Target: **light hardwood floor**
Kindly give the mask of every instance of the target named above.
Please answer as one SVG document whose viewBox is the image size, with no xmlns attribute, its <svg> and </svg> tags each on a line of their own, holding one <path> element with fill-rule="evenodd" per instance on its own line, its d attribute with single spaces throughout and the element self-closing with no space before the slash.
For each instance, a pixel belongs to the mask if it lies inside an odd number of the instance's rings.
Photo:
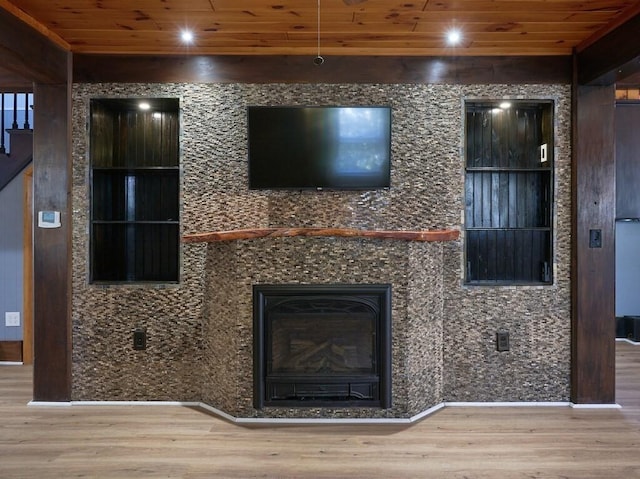
<svg viewBox="0 0 640 479">
<path fill-rule="evenodd" d="M 85 478 L 176 478 L 193 479 L 216 478 L 449 478 L 463 479 L 530 478 L 623 479 L 640 478 L 640 346 L 617 342 L 617 400 L 622 409 L 587 410 L 564 407 L 544 407 L 446 408 L 410 427 L 364 425 L 261 427 L 248 428 L 232 424 L 191 408 L 124 406 L 27 407 L 31 394 L 31 369 L 27 366 L 0 366 L 0 479 Z"/>
</svg>

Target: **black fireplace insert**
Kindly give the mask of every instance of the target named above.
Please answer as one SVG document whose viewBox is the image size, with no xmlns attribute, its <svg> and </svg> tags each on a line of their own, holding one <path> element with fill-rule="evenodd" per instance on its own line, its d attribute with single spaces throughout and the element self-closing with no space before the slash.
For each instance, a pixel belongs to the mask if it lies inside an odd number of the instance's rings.
<svg viewBox="0 0 640 479">
<path fill-rule="evenodd" d="M 268 406 L 363 407 L 387 408 L 391 406 L 391 285 L 291 285 L 255 285 L 253 291 L 254 323 L 254 406 L 258 409 Z"/>
</svg>

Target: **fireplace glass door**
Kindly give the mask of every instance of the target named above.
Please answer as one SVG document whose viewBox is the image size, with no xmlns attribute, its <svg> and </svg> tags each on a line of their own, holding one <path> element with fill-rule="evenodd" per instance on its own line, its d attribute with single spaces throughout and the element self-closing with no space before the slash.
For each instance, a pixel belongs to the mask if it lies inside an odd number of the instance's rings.
<svg viewBox="0 0 640 479">
<path fill-rule="evenodd" d="M 257 286 L 254 294 L 256 363 L 255 373 L 256 407 L 270 405 L 303 406 L 340 406 L 363 405 L 387 407 L 388 402 L 390 359 L 389 344 L 390 322 L 388 285 L 343 285 L 327 287 L 297 285 L 293 286 Z"/>
</svg>

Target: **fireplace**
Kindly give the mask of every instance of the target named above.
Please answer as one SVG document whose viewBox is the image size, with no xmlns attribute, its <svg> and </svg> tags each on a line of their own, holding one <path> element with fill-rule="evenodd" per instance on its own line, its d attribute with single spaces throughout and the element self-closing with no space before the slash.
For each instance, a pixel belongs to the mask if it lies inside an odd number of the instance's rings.
<svg viewBox="0 0 640 479">
<path fill-rule="evenodd" d="M 304 407 L 368 407 L 387 408 L 391 406 L 391 286 L 387 285 L 254 285 L 253 296 L 254 318 L 254 408 L 259 409 L 269 406 Z"/>
</svg>

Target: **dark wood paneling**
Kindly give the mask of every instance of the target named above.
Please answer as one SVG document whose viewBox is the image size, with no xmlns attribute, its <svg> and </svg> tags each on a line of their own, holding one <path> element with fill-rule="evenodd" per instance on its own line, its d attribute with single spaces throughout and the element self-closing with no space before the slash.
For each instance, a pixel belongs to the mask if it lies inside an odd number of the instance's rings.
<svg viewBox="0 0 640 479">
<path fill-rule="evenodd" d="M 466 266 L 466 278 L 468 282 L 550 282 L 551 249 L 551 212 L 552 158 L 543 164 L 540 160 L 539 146 L 545 143 L 553 145 L 552 138 L 543 133 L 551 128 L 543 123 L 544 118 L 551 124 L 551 116 L 544 112 L 553 110 L 549 103 L 515 105 L 507 109 L 496 109 L 496 104 L 467 104 L 466 127 L 466 169 L 465 192 L 466 201 L 465 226 L 467 231 Z"/>
<path fill-rule="evenodd" d="M 321 66 L 314 65 L 312 56 L 128 56 L 75 54 L 74 59 L 74 82 L 169 82 L 270 83 L 274 82 L 293 83 L 450 83 L 458 84 L 503 83 L 571 83 L 571 57 L 343 57 L 327 57 Z"/>
<path fill-rule="evenodd" d="M 22 361 L 22 341 L 0 341 L 0 361 L 7 361 L 18 362 Z"/>
<path fill-rule="evenodd" d="M 640 88 L 640 61 L 636 60 L 633 63 L 637 70 L 633 72 L 627 72 L 624 76 L 620 75 L 620 76 L 616 82 L 616 86 L 620 88 Z"/>
<path fill-rule="evenodd" d="M 606 35 L 577 54 L 578 70 L 578 83 L 582 85 L 591 84 L 608 85 L 614 83 L 620 76 L 622 66 L 626 77 L 638 71 L 639 66 L 637 60 L 640 55 L 640 41 L 638 41 L 638 32 L 640 32 L 640 10 L 635 15 L 617 28 Z"/>
<path fill-rule="evenodd" d="M 616 141 L 616 218 L 640 218 L 640 195 L 638 191 L 640 183 L 640 136 L 638 132 L 640 128 L 640 103 L 617 103 L 616 108 L 615 119 Z"/>
<path fill-rule="evenodd" d="M 92 175 L 91 280 L 98 282 L 148 281 L 175 282 L 179 276 L 179 168 L 179 138 L 178 99 L 150 100 L 155 106 L 164 105 L 166 111 L 141 111 L 135 101 L 113 100 L 94 100 L 91 104 L 91 153 Z"/>
<path fill-rule="evenodd" d="M 579 86 L 575 88 L 574 129 L 574 159 L 572 167 L 573 180 L 572 280 L 572 401 L 576 403 L 613 403 L 615 399 L 615 283 L 614 264 L 615 171 L 614 150 L 614 87 Z M 591 229 L 599 229 L 602 233 L 602 248 L 589 248 L 589 233 Z"/>
<path fill-rule="evenodd" d="M 71 288 L 70 279 L 71 259 L 70 156 L 70 130 L 69 117 L 70 91 L 66 84 L 56 85 L 36 85 L 34 93 L 36 100 L 34 124 L 38 125 L 34 135 L 34 210 L 60 210 L 62 227 L 53 229 L 34 228 L 34 342 L 35 350 L 34 373 L 34 401 L 68 401 L 71 396 L 71 371 L 70 304 Z"/>
<path fill-rule="evenodd" d="M 0 7 L 0 56 L 2 68 L 18 77 L 44 84 L 66 83 L 67 71 L 67 53 L 44 36 L 5 10 Z"/>
<path fill-rule="evenodd" d="M 2 91 L 7 93 L 12 92 L 20 92 L 31 91 L 33 87 L 33 83 L 28 79 L 7 70 L 0 66 L 0 87 Z"/>
<path fill-rule="evenodd" d="M 626 87 L 635 87 L 640 86 L 640 57 L 636 57 L 630 61 L 618 67 L 615 71 L 602 77 L 603 84 L 609 84 L 615 82 L 617 86 Z"/>
</svg>

